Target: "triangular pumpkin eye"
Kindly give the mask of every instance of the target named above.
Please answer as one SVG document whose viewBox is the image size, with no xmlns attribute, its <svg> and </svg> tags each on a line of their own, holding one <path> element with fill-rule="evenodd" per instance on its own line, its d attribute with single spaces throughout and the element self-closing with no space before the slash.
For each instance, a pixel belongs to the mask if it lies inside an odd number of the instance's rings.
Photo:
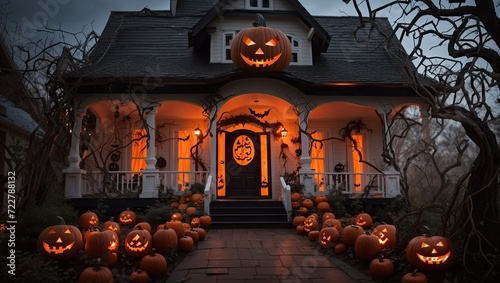
<svg viewBox="0 0 500 283">
<path fill-rule="evenodd" d="M 421 246 L 421 248 L 425 248 L 430 246 L 429 245 L 423 242 Z"/>
<path fill-rule="evenodd" d="M 53 229 L 52 229 L 47 233 L 50 234 L 54 234 L 57 232 Z"/>
<path fill-rule="evenodd" d="M 387 233 L 387 228 L 385 228 L 381 231 Z"/>
<path fill-rule="evenodd" d="M 440 242 L 436 244 L 436 246 L 443 247 L 444 247 L 444 244 L 441 242 Z"/>
<path fill-rule="evenodd" d="M 72 231 L 69 229 L 68 228 L 65 232 L 65 234 L 72 234 Z"/>
<path fill-rule="evenodd" d="M 274 38 L 265 43 L 265 45 L 270 46 L 274 46 L 272 47 L 276 46 L 279 40 L 277 37 L 274 37 Z"/>
<path fill-rule="evenodd" d="M 247 36 L 244 36 L 243 42 L 248 46 L 255 45 L 256 43 L 251 39 Z"/>
</svg>

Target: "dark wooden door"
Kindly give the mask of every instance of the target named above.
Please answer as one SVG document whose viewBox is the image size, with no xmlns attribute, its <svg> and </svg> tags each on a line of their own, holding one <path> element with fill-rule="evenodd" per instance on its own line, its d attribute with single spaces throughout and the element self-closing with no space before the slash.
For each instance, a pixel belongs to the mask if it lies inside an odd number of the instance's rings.
<svg viewBox="0 0 500 283">
<path fill-rule="evenodd" d="M 226 134 L 226 147 L 225 151 L 226 169 L 226 196 L 230 198 L 245 198 L 260 197 L 261 177 L 261 163 L 260 140 L 259 135 L 249 130 L 238 130 Z"/>
</svg>

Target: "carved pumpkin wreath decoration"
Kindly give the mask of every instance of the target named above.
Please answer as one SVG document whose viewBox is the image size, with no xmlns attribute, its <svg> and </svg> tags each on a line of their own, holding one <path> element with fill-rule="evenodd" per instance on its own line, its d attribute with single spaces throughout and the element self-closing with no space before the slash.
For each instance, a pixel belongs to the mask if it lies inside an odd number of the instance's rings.
<svg viewBox="0 0 500 283">
<path fill-rule="evenodd" d="M 284 33 L 278 30 L 266 27 L 266 22 L 264 18 L 261 14 L 257 14 L 258 21 L 254 23 L 254 27 L 242 30 L 237 33 L 231 44 L 231 58 L 236 67 L 242 70 L 256 72 L 282 71 L 289 65 L 292 55 L 290 41 Z"/>
</svg>

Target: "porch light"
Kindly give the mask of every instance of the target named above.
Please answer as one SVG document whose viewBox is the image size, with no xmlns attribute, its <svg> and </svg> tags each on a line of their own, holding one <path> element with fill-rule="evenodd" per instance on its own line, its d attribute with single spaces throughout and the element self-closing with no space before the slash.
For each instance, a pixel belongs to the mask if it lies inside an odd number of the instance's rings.
<svg viewBox="0 0 500 283">
<path fill-rule="evenodd" d="M 198 137 L 201 135 L 201 129 L 198 127 L 194 129 L 194 134 L 197 138 Z"/>
<path fill-rule="evenodd" d="M 284 138 L 287 136 L 288 132 L 286 129 L 286 128 L 283 127 L 283 128 L 280 133 L 281 133 L 281 137 Z"/>
</svg>

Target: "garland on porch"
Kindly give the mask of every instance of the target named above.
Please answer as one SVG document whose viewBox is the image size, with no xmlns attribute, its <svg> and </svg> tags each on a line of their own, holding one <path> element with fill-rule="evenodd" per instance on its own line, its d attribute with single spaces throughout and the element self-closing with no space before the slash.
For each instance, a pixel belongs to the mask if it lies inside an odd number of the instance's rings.
<svg viewBox="0 0 500 283">
<path fill-rule="evenodd" d="M 258 124 L 264 131 L 270 128 L 274 138 L 276 139 L 281 137 L 279 130 L 284 125 L 279 121 L 272 123 L 265 121 L 261 121 L 256 117 L 252 115 L 244 114 L 239 114 L 237 115 L 229 115 L 229 117 L 222 119 L 217 122 L 217 130 L 222 132 L 222 127 L 231 125 L 235 125 L 242 124 L 243 126 L 248 123 Z"/>
</svg>

